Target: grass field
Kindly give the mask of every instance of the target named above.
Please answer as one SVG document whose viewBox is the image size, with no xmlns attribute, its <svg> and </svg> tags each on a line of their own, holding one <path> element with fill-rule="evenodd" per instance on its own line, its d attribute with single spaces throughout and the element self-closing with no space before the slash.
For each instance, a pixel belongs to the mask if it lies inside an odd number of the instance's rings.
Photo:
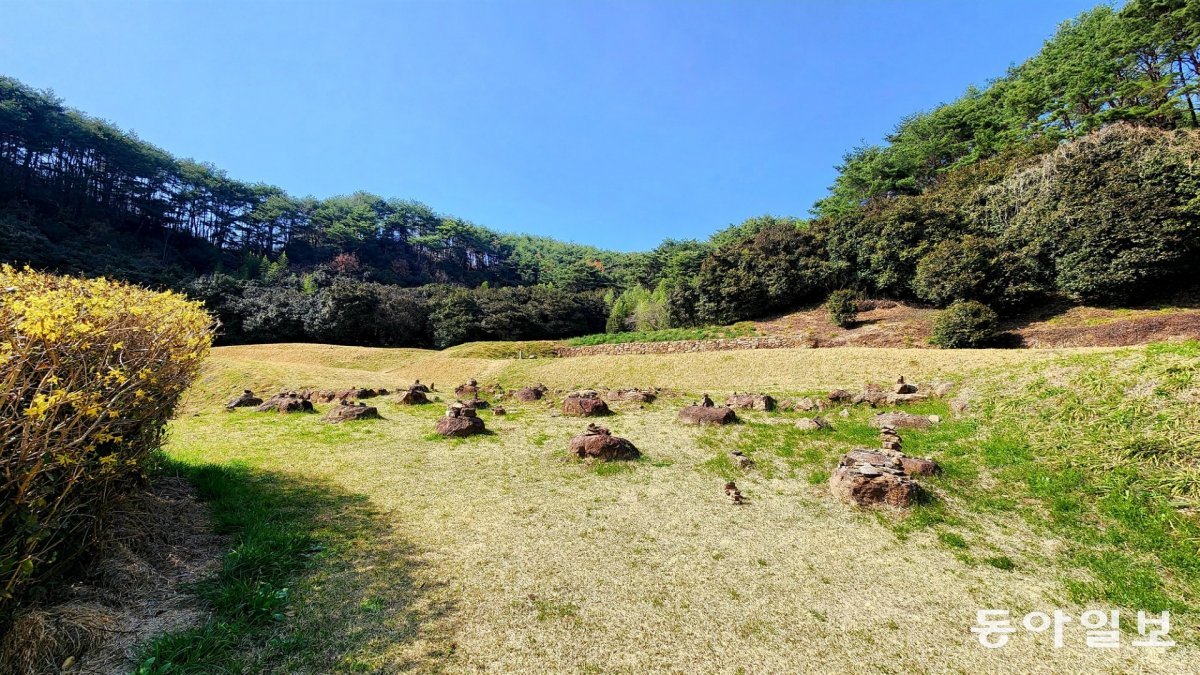
<svg viewBox="0 0 1200 675">
<path fill-rule="evenodd" d="M 260 516 L 287 526 L 283 541 L 242 540 L 306 560 L 302 566 L 270 566 L 267 627 L 235 636 L 216 657 L 181 651 L 178 635 L 159 644 L 151 672 L 174 659 L 199 672 L 221 668 L 310 672 L 477 671 L 518 672 L 1195 672 L 1200 578 L 1200 414 L 1200 345 L 1193 343 L 1116 350 L 968 351 L 881 349 L 780 350 L 522 360 L 426 351 L 295 345 L 218 348 L 170 429 L 169 456 L 193 472 L 224 472 L 240 482 L 239 505 L 256 489 L 265 504 L 291 504 L 287 517 Z M 831 500 L 825 481 L 839 454 L 853 447 L 877 445 L 867 409 L 855 409 L 826 432 L 800 432 L 791 425 L 799 413 L 745 413 L 743 424 L 710 430 L 677 425 L 677 407 L 699 395 L 753 390 L 793 396 L 892 380 L 902 373 L 912 381 L 949 379 L 974 392 L 972 413 L 953 419 L 940 401 L 911 408 L 947 418 L 931 431 L 904 433 L 906 452 L 935 457 L 946 471 L 925 483 L 932 497 L 909 513 L 860 511 Z M 555 405 L 509 403 L 505 418 L 483 413 L 491 435 L 448 441 L 430 435 L 442 405 L 407 408 L 377 398 L 384 420 L 334 426 L 311 417 L 221 411 L 221 403 L 236 391 L 359 385 L 397 388 L 417 377 L 444 392 L 470 377 L 511 388 L 540 381 L 552 388 L 658 386 L 677 392 L 651 405 L 619 404 L 604 423 L 645 453 L 638 463 L 585 465 L 567 459 L 566 444 L 587 422 L 559 416 Z M 1123 648 L 1087 649 L 1077 616 L 1088 608 L 1122 609 Z M 1174 650 L 1133 649 L 1136 609 L 1174 611 Z M 976 609 L 1010 609 L 1019 630 L 1004 649 L 984 650 L 971 632 Z M 1025 612 L 1062 608 L 1074 616 L 1062 649 L 1018 627 Z M 749 504 L 729 506 L 720 490 L 724 479 L 736 479 Z M 747 472 L 733 467 L 726 454 L 740 448 L 757 462 Z M 213 626 L 185 636 L 184 643 L 203 643 Z"/>
</svg>

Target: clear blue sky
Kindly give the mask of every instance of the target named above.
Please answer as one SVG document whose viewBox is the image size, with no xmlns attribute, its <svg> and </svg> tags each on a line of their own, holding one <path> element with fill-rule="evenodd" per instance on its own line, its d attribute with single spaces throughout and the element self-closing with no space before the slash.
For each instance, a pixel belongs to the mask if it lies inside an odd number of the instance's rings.
<svg viewBox="0 0 1200 675">
<path fill-rule="evenodd" d="M 212 162 L 236 178 L 273 183 L 297 195 L 327 196 L 359 190 L 420 200 L 434 208 L 498 230 L 539 234 L 622 250 L 646 250 L 665 238 L 701 238 L 731 223 L 764 213 L 803 216 L 829 185 L 842 153 L 859 143 L 878 141 L 902 116 L 955 98 L 971 83 L 983 83 L 1036 52 L 1058 23 L 1096 4 L 1095 0 L 732 2 L 681 1 L 531 2 L 233 2 L 0 0 L 0 72 L 58 93 L 69 105 L 108 120 L 177 155 Z"/>
</svg>

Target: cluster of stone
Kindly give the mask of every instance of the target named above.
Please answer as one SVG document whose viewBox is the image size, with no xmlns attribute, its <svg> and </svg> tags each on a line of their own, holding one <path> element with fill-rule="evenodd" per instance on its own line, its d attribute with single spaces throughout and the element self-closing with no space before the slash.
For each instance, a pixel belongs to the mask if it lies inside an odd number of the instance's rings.
<svg viewBox="0 0 1200 675">
<path fill-rule="evenodd" d="M 273 396 L 254 409 L 258 412 L 276 412 L 283 413 L 306 412 L 314 412 L 315 410 L 310 400 L 301 397 L 297 392 L 282 392 Z"/>
<path fill-rule="evenodd" d="M 743 504 L 745 500 L 742 494 L 734 482 L 730 481 L 725 484 L 724 491 L 727 498 L 732 504 L 737 505 Z"/>
<path fill-rule="evenodd" d="M 891 427 L 896 428 L 926 429 L 941 421 L 940 415 L 916 415 L 901 411 L 875 414 L 869 421 L 870 425 L 877 428 Z"/>
<path fill-rule="evenodd" d="M 474 379 L 470 379 L 467 383 L 457 386 L 454 390 L 454 395 L 459 398 L 473 398 L 478 396 L 479 392 L 478 382 Z"/>
<path fill-rule="evenodd" d="M 732 408 L 725 406 L 717 407 L 707 394 L 704 394 L 701 401 L 683 408 L 678 415 L 678 420 L 686 424 L 699 425 L 709 424 L 722 425 L 738 422 L 738 418 Z"/>
<path fill-rule="evenodd" d="M 517 390 L 513 396 L 517 401 L 524 402 L 531 402 L 538 401 L 547 393 L 548 389 L 545 385 L 539 383 L 531 387 L 525 387 Z"/>
<path fill-rule="evenodd" d="M 657 398 L 657 393 L 653 390 L 643 390 L 635 388 L 630 389 L 612 390 L 607 393 L 607 399 L 611 401 L 618 401 L 642 403 L 651 403 Z"/>
<path fill-rule="evenodd" d="M 736 392 L 726 399 L 726 405 L 732 408 L 757 410 L 764 411 L 773 411 L 776 407 L 776 401 L 773 397 L 764 394 L 744 393 Z"/>
<path fill-rule="evenodd" d="M 488 401 L 475 396 L 475 397 L 462 401 L 457 401 L 464 406 L 476 410 L 487 409 L 490 405 Z"/>
<path fill-rule="evenodd" d="M 609 415 L 610 411 L 607 405 L 597 392 L 593 390 L 584 390 L 571 393 L 563 400 L 562 411 L 565 415 L 584 417 Z"/>
<path fill-rule="evenodd" d="M 790 411 L 795 410 L 808 412 L 813 411 L 824 411 L 832 406 L 832 402 L 824 398 L 803 397 L 799 399 L 788 399 L 780 402 L 778 405 L 779 410 Z"/>
<path fill-rule="evenodd" d="M 261 398 L 254 395 L 253 391 L 249 389 L 245 389 L 242 393 L 228 402 L 225 406 L 226 410 L 233 410 L 239 407 L 256 407 L 264 403 Z"/>
<path fill-rule="evenodd" d="M 580 458 L 590 458 L 602 460 L 632 460 L 640 457 L 640 452 L 629 440 L 612 435 L 609 429 L 590 423 L 583 434 L 574 437 L 569 441 L 570 452 Z"/>
<path fill-rule="evenodd" d="M 919 486 L 912 476 L 932 475 L 940 470 L 933 460 L 906 456 L 902 450 L 902 440 L 895 427 L 888 425 L 881 428 L 881 448 L 877 451 L 862 449 L 849 452 L 842 457 L 830 478 L 829 484 L 832 494 L 841 500 L 863 506 L 883 504 L 898 507 L 909 507 L 915 500 L 919 492 Z"/>
<path fill-rule="evenodd" d="M 485 428 L 483 420 L 478 417 L 475 410 L 464 406 L 460 403 L 455 403 L 448 408 L 445 415 L 438 420 L 435 429 L 438 434 L 449 437 L 464 437 L 483 432 Z"/>
<path fill-rule="evenodd" d="M 864 404 L 874 407 L 885 405 L 893 405 L 924 400 L 934 397 L 941 398 L 947 395 L 952 387 L 950 383 L 938 383 L 931 385 L 927 391 L 920 390 L 917 385 L 908 383 L 902 375 L 893 386 L 887 387 L 874 383 L 864 383 L 862 390 L 856 393 L 843 389 L 832 389 L 824 399 L 807 397 L 783 402 L 780 406 L 784 410 L 801 410 L 805 411 L 824 410 L 834 405 L 841 404 L 857 405 Z"/>
<path fill-rule="evenodd" d="M 417 381 L 397 397 L 396 402 L 402 405 L 418 405 L 430 403 L 428 396 L 427 396 L 429 389 Z"/>
<path fill-rule="evenodd" d="M 380 419 L 377 407 L 367 405 L 361 402 L 350 402 L 343 400 L 329 410 L 323 418 L 326 422 L 337 423 L 348 421 L 368 419 Z"/>
</svg>

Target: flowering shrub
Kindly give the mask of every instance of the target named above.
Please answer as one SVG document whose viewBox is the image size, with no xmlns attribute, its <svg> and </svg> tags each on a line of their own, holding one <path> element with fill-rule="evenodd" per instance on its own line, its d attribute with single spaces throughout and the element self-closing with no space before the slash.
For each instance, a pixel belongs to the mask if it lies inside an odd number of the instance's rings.
<svg viewBox="0 0 1200 675">
<path fill-rule="evenodd" d="M 211 344 L 212 320 L 198 304 L 173 293 L 160 293 L 108 280 L 60 277 L 2 266 L 0 272 L 0 469 L 0 619 L 6 614 L 20 590 L 54 575 L 92 543 L 106 511 L 130 482 L 140 477 L 149 455 L 159 447 L 165 424 L 183 391 L 192 381 Z"/>
</svg>

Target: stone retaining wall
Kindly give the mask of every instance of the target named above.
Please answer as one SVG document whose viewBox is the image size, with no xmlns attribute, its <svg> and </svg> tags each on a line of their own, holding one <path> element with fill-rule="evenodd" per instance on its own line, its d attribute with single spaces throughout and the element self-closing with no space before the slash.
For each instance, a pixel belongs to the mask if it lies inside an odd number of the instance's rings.
<svg viewBox="0 0 1200 675">
<path fill-rule="evenodd" d="M 816 346 L 812 338 L 800 336 L 765 336 L 761 337 L 727 338 L 719 339 L 607 344 L 584 346 L 564 346 L 555 348 L 555 356 L 564 357 L 603 355 L 659 354 L 754 349 L 792 348 L 812 348 Z"/>
</svg>

